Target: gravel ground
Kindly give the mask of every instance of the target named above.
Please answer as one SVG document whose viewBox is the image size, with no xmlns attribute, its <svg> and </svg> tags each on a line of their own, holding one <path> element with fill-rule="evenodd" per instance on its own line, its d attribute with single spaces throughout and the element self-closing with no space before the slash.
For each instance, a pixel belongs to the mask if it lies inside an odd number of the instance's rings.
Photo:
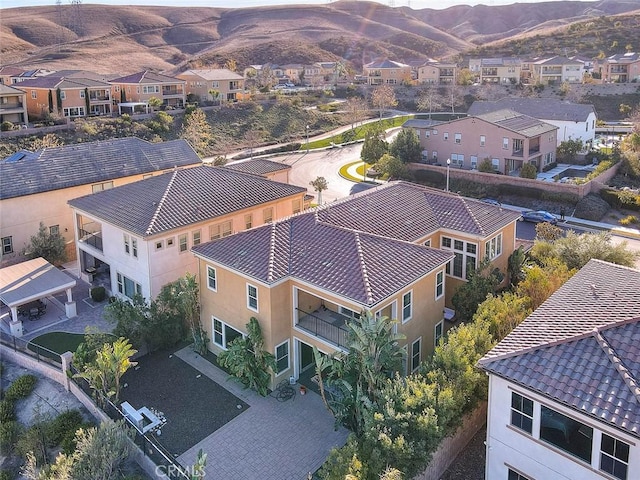
<svg viewBox="0 0 640 480">
<path fill-rule="evenodd" d="M 485 466 L 485 447 L 484 442 L 486 438 L 486 426 L 480 429 L 442 477 L 441 480 L 484 480 Z"/>
</svg>

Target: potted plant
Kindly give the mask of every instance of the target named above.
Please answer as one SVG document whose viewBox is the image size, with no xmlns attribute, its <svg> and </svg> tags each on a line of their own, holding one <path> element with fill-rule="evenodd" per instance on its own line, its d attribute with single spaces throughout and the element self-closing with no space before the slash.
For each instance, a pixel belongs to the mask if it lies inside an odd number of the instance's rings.
<svg viewBox="0 0 640 480">
<path fill-rule="evenodd" d="M 307 388 L 303 385 L 301 385 L 300 388 L 300 395 L 305 395 L 307 391 Z"/>
</svg>

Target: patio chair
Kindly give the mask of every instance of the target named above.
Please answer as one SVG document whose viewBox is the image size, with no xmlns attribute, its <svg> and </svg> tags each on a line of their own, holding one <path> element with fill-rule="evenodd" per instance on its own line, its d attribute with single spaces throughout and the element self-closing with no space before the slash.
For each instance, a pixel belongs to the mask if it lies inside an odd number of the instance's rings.
<svg viewBox="0 0 640 480">
<path fill-rule="evenodd" d="M 34 307 L 29 310 L 28 315 L 29 320 L 34 320 L 38 319 L 41 315 L 40 311 L 38 307 Z"/>
</svg>

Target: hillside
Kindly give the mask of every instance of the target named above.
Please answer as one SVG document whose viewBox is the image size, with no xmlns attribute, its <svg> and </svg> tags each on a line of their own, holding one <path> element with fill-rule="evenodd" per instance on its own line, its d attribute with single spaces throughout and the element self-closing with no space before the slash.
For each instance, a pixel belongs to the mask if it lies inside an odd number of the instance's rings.
<svg viewBox="0 0 640 480">
<path fill-rule="evenodd" d="M 365 63 L 384 55 L 403 62 L 418 59 L 452 57 L 468 51 L 489 52 L 493 49 L 532 51 L 530 41 L 540 42 L 538 37 L 559 27 L 572 28 L 575 22 L 596 21 L 601 17 L 639 9 L 637 0 L 604 0 L 595 2 L 572 1 L 502 6 L 460 6 L 442 10 L 425 9 L 415 10 L 405 7 L 392 8 L 378 3 L 359 1 L 343 1 L 320 5 L 274 6 L 236 9 L 126 6 L 110 6 L 90 4 L 3 9 L 0 30 L 0 53 L 3 65 L 13 65 L 25 68 L 84 69 L 105 73 L 130 73 L 145 68 L 173 73 L 190 67 L 220 65 L 233 58 L 239 67 L 268 62 L 286 64 L 345 58 L 356 72 Z M 629 28 L 637 28 L 637 16 L 628 14 L 620 20 L 626 24 L 629 16 Z M 627 34 L 624 43 L 638 41 L 638 36 Z M 581 32 L 572 29 L 567 37 L 567 43 Z M 555 50 L 552 43 L 538 48 Z"/>
</svg>

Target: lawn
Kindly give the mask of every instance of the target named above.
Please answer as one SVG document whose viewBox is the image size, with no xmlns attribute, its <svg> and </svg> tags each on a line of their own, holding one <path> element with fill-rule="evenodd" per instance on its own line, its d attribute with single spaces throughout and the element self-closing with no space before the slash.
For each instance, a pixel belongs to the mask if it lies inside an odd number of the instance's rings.
<svg viewBox="0 0 640 480">
<path fill-rule="evenodd" d="M 137 358 L 138 366 L 125 374 L 122 381 L 128 386 L 122 390 L 120 400 L 129 402 L 136 409 L 144 406 L 163 412 L 167 422 L 161 429 L 162 434 L 158 439 L 168 451 L 175 455 L 180 455 L 218 429 L 249 408 L 247 404 L 206 376 L 202 374 L 169 351 L 163 350 Z"/>
<path fill-rule="evenodd" d="M 75 352 L 78 346 L 84 339 L 84 335 L 64 332 L 51 332 L 39 336 L 35 338 L 28 344 L 28 348 L 32 351 L 49 358 L 60 361 L 59 355 L 68 351 Z"/>
</svg>

